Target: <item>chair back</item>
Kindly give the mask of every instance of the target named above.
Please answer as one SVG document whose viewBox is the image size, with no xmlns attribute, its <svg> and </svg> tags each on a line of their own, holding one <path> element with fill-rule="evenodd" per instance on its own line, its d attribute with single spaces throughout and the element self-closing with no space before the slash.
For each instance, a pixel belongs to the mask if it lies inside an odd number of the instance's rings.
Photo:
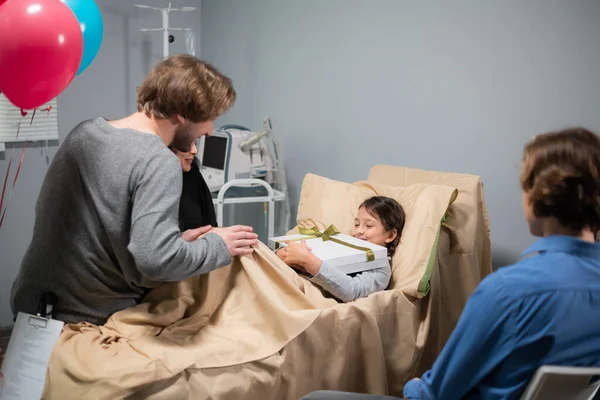
<svg viewBox="0 0 600 400">
<path fill-rule="evenodd" d="M 600 397 L 599 391 L 600 385 L 600 368 L 587 367 L 541 366 L 536 372 L 520 400 L 594 400 Z"/>
</svg>

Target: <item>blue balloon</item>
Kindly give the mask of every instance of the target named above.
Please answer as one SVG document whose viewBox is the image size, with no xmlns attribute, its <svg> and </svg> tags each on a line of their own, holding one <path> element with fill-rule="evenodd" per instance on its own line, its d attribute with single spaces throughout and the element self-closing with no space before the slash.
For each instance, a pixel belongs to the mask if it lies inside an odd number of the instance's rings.
<svg viewBox="0 0 600 400">
<path fill-rule="evenodd" d="M 102 16 L 99 9 L 94 0 L 60 0 L 64 3 L 72 10 L 79 22 L 82 32 L 84 46 L 82 60 L 77 75 L 81 74 L 92 62 L 100 49 L 103 37 L 103 23 Z"/>
</svg>

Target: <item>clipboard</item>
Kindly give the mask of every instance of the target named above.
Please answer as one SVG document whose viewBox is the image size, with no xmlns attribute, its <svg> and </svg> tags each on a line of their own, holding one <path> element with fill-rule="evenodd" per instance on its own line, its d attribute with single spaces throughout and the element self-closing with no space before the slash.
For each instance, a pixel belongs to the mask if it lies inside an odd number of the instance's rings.
<svg viewBox="0 0 600 400">
<path fill-rule="evenodd" d="M 0 371 L 3 378 L 0 382 L 0 400 L 22 400 L 41 399 L 44 387 L 49 358 L 56 342 L 62 331 L 64 323 L 57 320 L 19 312 L 11 336 Z"/>
</svg>

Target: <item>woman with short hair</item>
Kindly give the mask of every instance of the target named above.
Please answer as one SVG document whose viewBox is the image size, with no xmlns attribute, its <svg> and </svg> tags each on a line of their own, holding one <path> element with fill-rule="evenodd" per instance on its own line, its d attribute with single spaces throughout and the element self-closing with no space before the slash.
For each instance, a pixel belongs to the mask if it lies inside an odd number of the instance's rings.
<svg viewBox="0 0 600 400">
<path fill-rule="evenodd" d="M 600 231 L 600 138 L 584 128 L 574 128 L 536 136 L 525 148 L 521 178 L 525 216 L 532 234 L 541 238 L 524 252 L 525 258 L 486 277 L 471 296 L 454 331 L 431 369 L 423 374 L 422 378 L 409 381 L 404 388 L 404 399 L 515 399 L 520 397 L 537 369 L 543 365 L 600 367 L 600 245 L 595 242 L 594 233 Z M 305 398 L 314 400 L 337 399 L 349 400 L 384 399 L 390 397 L 332 392 L 315 392 Z"/>
</svg>

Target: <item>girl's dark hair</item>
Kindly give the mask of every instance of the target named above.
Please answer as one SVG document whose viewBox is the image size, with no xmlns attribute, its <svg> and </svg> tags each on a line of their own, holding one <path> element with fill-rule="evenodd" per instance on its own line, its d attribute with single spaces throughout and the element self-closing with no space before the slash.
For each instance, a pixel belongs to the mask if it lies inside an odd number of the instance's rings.
<svg viewBox="0 0 600 400">
<path fill-rule="evenodd" d="M 521 185 L 531 202 L 533 213 L 537 218 L 554 217 L 564 226 L 576 232 L 588 228 L 595 232 L 600 231 L 600 137 L 585 128 L 572 128 L 566 130 L 538 135 L 525 147 L 521 180 Z"/>
<path fill-rule="evenodd" d="M 405 224 L 405 213 L 401 205 L 395 200 L 391 198 L 383 196 L 374 196 L 364 201 L 359 207 L 359 209 L 364 207 L 368 213 L 378 218 L 386 231 L 396 230 L 397 234 L 395 239 L 391 242 L 387 244 L 388 254 L 392 258 L 399 244 L 401 235 Z"/>
</svg>

